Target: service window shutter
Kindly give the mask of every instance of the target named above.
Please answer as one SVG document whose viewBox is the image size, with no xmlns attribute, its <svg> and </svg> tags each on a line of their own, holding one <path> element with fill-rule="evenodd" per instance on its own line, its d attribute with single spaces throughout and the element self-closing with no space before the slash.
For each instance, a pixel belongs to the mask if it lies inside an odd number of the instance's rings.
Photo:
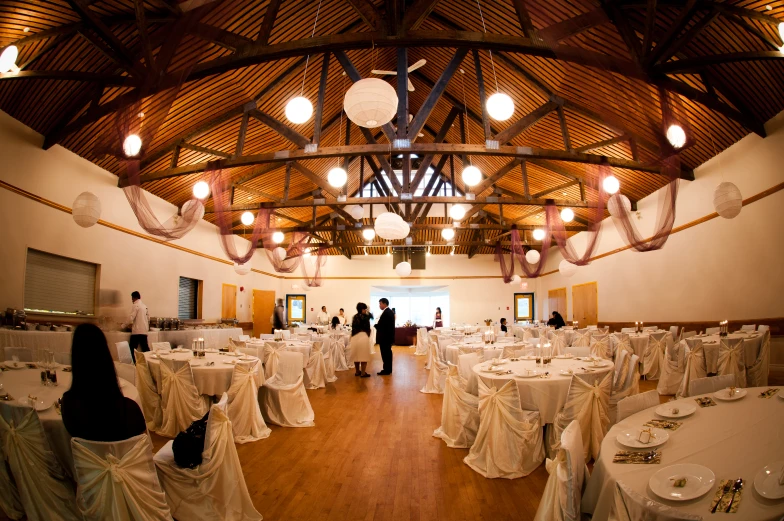
<svg viewBox="0 0 784 521">
<path fill-rule="evenodd" d="M 184 277 L 179 277 L 178 319 L 196 319 L 197 317 L 198 280 Z"/>
<path fill-rule="evenodd" d="M 31 311 L 94 315 L 95 309 L 97 265 L 28 248 L 26 263 L 25 282 L 25 310 Z"/>
</svg>

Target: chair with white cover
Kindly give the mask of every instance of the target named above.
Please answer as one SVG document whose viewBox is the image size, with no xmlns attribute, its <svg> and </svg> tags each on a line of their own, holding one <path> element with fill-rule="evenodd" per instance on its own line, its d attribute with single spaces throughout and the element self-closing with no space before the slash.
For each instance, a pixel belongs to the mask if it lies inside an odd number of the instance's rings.
<svg viewBox="0 0 784 521">
<path fill-rule="evenodd" d="M 5 347 L 4 350 L 5 356 L 5 360 L 9 361 L 13 360 L 13 357 L 17 357 L 18 362 L 33 362 L 33 354 L 31 349 L 26 347 Z"/>
<path fill-rule="evenodd" d="M 661 373 L 661 368 L 667 343 L 665 339 L 667 333 L 663 332 L 658 332 L 649 334 L 647 346 L 643 354 L 643 367 L 642 374 L 649 380 L 658 380 Z"/>
<path fill-rule="evenodd" d="M 337 344 L 336 339 L 327 337 L 321 344 L 321 351 L 323 355 L 326 374 L 326 382 L 334 382 L 338 379 L 335 373 L 335 362 L 333 357 Z"/>
<path fill-rule="evenodd" d="M 75 491 L 73 485 L 50 448 L 37 413 L 30 407 L 0 401 L 0 447 L 6 461 L 0 461 L 3 467 L 7 462 L 18 492 L 18 498 L 29 521 L 75 521 L 83 519 L 77 510 Z"/>
<path fill-rule="evenodd" d="M 272 378 L 267 380 L 261 390 L 262 413 L 266 422 L 285 427 L 314 427 L 314 413 L 304 387 L 304 377 L 302 368 L 304 355 L 298 352 L 278 351 L 279 360 L 277 370 Z"/>
<path fill-rule="evenodd" d="M 652 326 L 645 326 L 643 329 L 643 331 L 647 331 L 654 332 L 658 331 L 658 326 L 654 326 L 656 325 Z"/>
<path fill-rule="evenodd" d="M 684 340 L 693 337 L 697 335 L 697 332 L 695 331 L 689 331 L 687 332 L 683 332 L 682 335 L 682 339 Z"/>
<path fill-rule="evenodd" d="M 636 332 L 636 328 L 632 327 L 627 327 L 625 328 L 621 328 L 621 333 L 634 333 Z"/>
<path fill-rule="evenodd" d="M 558 356 L 566 354 L 567 350 L 567 345 L 563 331 L 555 331 L 550 341 L 551 345 L 552 355 L 554 356 Z"/>
<path fill-rule="evenodd" d="M 720 327 L 709 327 L 711 328 L 706 328 L 705 333 L 708 335 L 718 334 L 720 331 Z"/>
<path fill-rule="evenodd" d="M 306 389 L 318 389 L 326 387 L 327 375 L 326 367 L 323 353 L 314 347 L 311 352 L 304 369 L 304 384 Z"/>
<path fill-rule="evenodd" d="M 345 353 L 346 351 L 342 340 L 335 338 L 331 339 L 331 356 L 334 366 L 334 371 L 344 371 L 349 370 L 349 367 Z"/>
<path fill-rule="evenodd" d="M 417 356 L 427 356 L 429 348 L 428 332 L 427 328 L 419 328 L 417 331 L 416 349 L 414 354 Z"/>
<path fill-rule="evenodd" d="M 747 374 L 747 387 L 759 387 L 768 385 L 768 379 L 770 359 L 770 330 L 765 330 L 762 336 L 759 353 L 753 364 L 746 368 Z M 744 342 L 748 342 L 752 340 L 744 340 Z"/>
<path fill-rule="evenodd" d="M 528 328 L 523 328 L 521 332 L 521 338 L 523 342 L 527 342 L 531 339 L 534 338 L 533 335 L 532 331 Z"/>
<path fill-rule="evenodd" d="M 575 332 L 572 338 L 571 347 L 590 347 L 590 342 L 592 331 L 587 329 L 580 329 Z"/>
<path fill-rule="evenodd" d="M 717 367 L 719 376 L 733 374 L 736 379 L 734 385 L 740 387 L 746 387 L 746 371 L 745 362 L 744 339 L 740 338 L 736 339 L 726 337 L 722 337 L 720 341 Z"/>
<path fill-rule="evenodd" d="M 502 347 L 502 353 L 501 357 L 505 359 L 511 358 L 515 356 L 516 356 L 516 350 L 514 345 L 512 344 L 503 344 Z"/>
<path fill-rule="evenodd" d="M 679 327 L 674 325 L 669 327 L 669 332 L 672 334 L 673 338 L 677 340 L 679 336 Z"/>
<path fill-rule="evenodd" d="M 128 341 L 116 342 L 115 346 L 117 354 L 117 359 L 120 363 L 129 364 L 133 364 L 134 362 L 131 353 L 130 347 Z"/>
<path fill-rule="evenodd" d="M 71 352 L 54 352 L 54 358 L 56 363 L 62 365 L 71 365 Z"/>
<path fill-rule="evenodd" d="M 665 353 L 661 361 L 661 371 L 659 380 L 657 386 L 657 390 L 660 395 L 675 395 L 680 387 L 684 378 L 685 368 L 685 360 L 686 342 L 672 342 L 668 340 L 665 347 Z"/>
<path fill-rule="evenodd" d="M 478 396 L 478 379 L 477 375 L 472 368 L 483 361 L 483 357 L 475 352 L 466 354 L 462 354 L 458 356 L 458 360 L 457 369 L 464 389 L 475 396 Z"/>
<path fill-rule="evenodd" d="M 480 423 L 474 443 L 463 461 L 474 470 L 486 478 L 500 478 L 513 479 L 525 476 L 534 471 L 544 460 L 544 451 L 539 411 L 522 411 L 517 384 L 514 380 L 507 381 L 500 388 L 488 387 L 480 378 L 479 383 L 479 403 Z"/>
<path fill-rule="evenodd" d="M 612 351 L 609 342 L 609 335 L 605 334 L 599 334 L 593 336 L 590 340 L 590 356 L 608 359 L 612 359 Z"/>
<path fill-rule="evenodd" d="M 616 360 L 616 365 L 613 376 L 613 383 L 608 404 L 608 414 L 611 424 L 615 424 L 617 420 L 618 403 L 628 397 L 639 393 L 639 358 L 631 352 L 622 349 Z"/>
<path fill-rule="evenodd" d="M 440 438 L 451 448 L 470 448 L 475 440 L 480 421 L 478 397 L 470 393 L 463 387 L 457 366 L 450 365 L 445 383 L 440 426 L 434 431 L 433 436 Z"/>
<path fill-rule="evenodd" d="M 0 512 L 4 513 L 9 518 L 13 520 L 19 520 L 25 517 L 24 509 L 19 493 L 15 483 L 11 479 L 2 450 L 0 447 Z"/>
<path fill-rule="evenodd" d="M 141 408 L 149 431 L 158 432 L 162 423 L 162 414 L 161 399 L 154 381 L 153 381 L 145 355 L 141 351 L 136 350 L 136 359 L 137 362 L 135 366 L 137 387 L 141 403 Z"/>
<path fill-rule="evenodd" d="M 625 350 L 634 355 L 634 350 L 631 344 L 631 341 L 628 333 L 616 333 L 611 336 L 610 339 L 613 356 L 617 359 L 620 350 Z"/>
<path fill-rule="evenodd" d="M 258 340 L 274 340 L 274 334 L 260 334 L 258 338 L 260 339 Z"/>
<path fill-rule="evenodd" d="M 770 331 L 770 326 L 768 325 L 759 325 L 757 329 L 758 332 L 761 332 Z"/>
<path fill-rule="evenodd" d="M 535 516 L 533 521 L 549 521 L 553 520 L 572 521 L 579 521 L 581 517 L 581 499 L 588 473 L 583 451 L 582 435 L 579 422 L 575 419 L 562 431 L 560 447 L 555 458 L 546 460 L 546 466 L 549 476 Z"/>
<path fill-rule="evenodd" d="M 75 438 L 71 439 L 75 471 L 78 484 L 77 504 L 86 521 L 120 520 L 129 521 L 171 521 L 172 517 L 153 462 L 152 447 L 149 437 L 146 433 L 118 442 L 98 442 Z"/>
<path fill-rule="evenodd" d="M 561 411 L 558 412 L 552 424 L 548 426 L 547 447 L 548 455 L 553 457 L 560 446 L 560 440 L 562 432 L 572 421 L 577 420 L 581 428 L 585 461 L 597 458 L 602 441 L 608 431 L 610 423 L 609 410 L 609 404 L 614 374 L 611 370 L 604 376 L 593 374 L 580 375 L 576 374 L 572 376 L 566 401 Z"/>
<path fill-rule="evenodd" d="M 441 361 L 437 353 L 437 349 L 436 345 L 431 343 L 430 362 L 430 366 L 426 383 L 420 391 L 421 393 L 432 394 L 443 394 L 445 382 L 447 376 L 448 368 L 446 363 Z"/>
<path fill-rule="evenodd" d="M 251 339 L 250 335 L 241 334 L 243 335 L 239 335 L 239 341 L 243 342 L 247 342 L 251 340 Z"/>
<path fill-rule="evenodd" d="M 266 341 L 262 351 L 262 358 L 264 369 L 265 379 L 269 379 L 273 377 L 277 370 L 281 353 L 284 349 L 282 342 L 274 342 Z"/>
<path fill-rule="evenodd" d="M 280 334 L 282 339 L 287 340 L 291 338 L 291 333 L 289 330 L 285 329 L 275 329 L 273 334 Z"/>
<path fill-rule="evenodd" d="M 697 395 L 713 393 L 720 390 L 735 386 L 735 374 L 728 374 L 728 375 L 708 377 L 695 379 L 690 382 L 689 391 L 689 396 L 697 396 Z"/>
<path fill-rule="evenodd" d="M 154 460 L 161 483 L 166 494 L 166 499 L 173 516 L 180 520 L 211 521 L 215 520 L 236 521 L 260 521 L 263 517 L 256 511 L 247 488 L 235 445 L 232 425 L 227 412 L 228 397 L 225 393 L 219 402 L 211 406 L 207 425 L 201 464 L 193 469 L 179 467 L 174 461 L 173 442 L 169 442 L 155 455 Z"/>
<path fill-rule="evenodd" d="M 247 345 L 245 341 L 235 340 L 229 337 L 228 342 L 228 347 L 230 352 L 235 352 L 239 351 L 244 348 L 246 348 Z"/>
<path fill-rule="evenodd" d="M 656 390 L 653 390 L 626 397 L 618 402 L 617 417 L 617 423 L 628 417 L 636 413 L 649 408 L 654 407 L 660 404 L 659 396 Z"/>
<path fill-rule="evenodd" d="M 172 349 L 171 344 L 168 342 L 152 342 L 150 347 L 152 351 L 158 351 L 163 350 L 163 351 Z"/>
<path fill-rule="evenodd" d="M 258 390 L 264 382 L 260 380 L 260 359 L 249 362 L 238 362 L 234 367 L 231 385 L 227 393 L 228 397 L 227 413 L 232 423 L 234 439 L 235 442 L 240 444 L 252 442 L 269 437 L 272 432 L 265 423 L 259 407 Z"/>
<path fill-rule="evenodd" d="M 116 373 L 118 377 L 127 381 L 135 386 L 136 384 L 136 372 L 135 365 L 126 363 L 114 362 Z"/>
<path fill-rule="evenodd" d="M 703 344 L 701 338 L 696 338 L 688 337 L 684 341 L 687 347 L 684 358 L 684 372 L 681 384 L 676 394 L 677 397 L 690 396 L 689 386 L 692 381 L 696 379 L 707 377 L 707 369 Z"/>
<path fill-rule="evenodd" d="M 199 393 L 194 383 L 192 370 L 188 361 L 172 360 L 162 358 L 160 363 L 161 381 L 161 402 L 163 410 L 162 424 L 157 433 L 163 436 L 172 438 L 189 427 L 192 422 L 203 417 L 207 411 L 207 401 Z"/>
<path fill-rule="evenodd" d="M 757 327 L 757 325 L 755 324 L 752 324 L 748 325 L 742 325 L 740 329 L 740 331 L 755 331 Z"/>
<path fill-rule="evenodd" d="M 608 521 L 700 521 L 704 518 L 700 515 L 688 514 L 666 505 L 657 502 L 635 492 L 618 480 L 615 486 L 613 501 L 610 507 Z"/>
</svg>

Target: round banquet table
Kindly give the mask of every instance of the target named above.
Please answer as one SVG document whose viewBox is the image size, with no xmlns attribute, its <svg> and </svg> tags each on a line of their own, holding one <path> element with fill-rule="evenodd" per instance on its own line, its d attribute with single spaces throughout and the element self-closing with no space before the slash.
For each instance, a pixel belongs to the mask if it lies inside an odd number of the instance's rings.
<svg viewBox="0 0 784 521">
<path fill-rule="evenodd" d="M 461 344 L 456 343 L 445 346 L 445 360 L 454 365 L 458 365 L 458 358 L 461 354 L 461 348 L 465 351 L 470 350 L 480 356 L 482 360 L 490 360 L 494 358 L 501 358 L 503 355 L 504 346 L 514 344 L 485 344 L 481 341 Z"/>
<path fill-rule="evenodd" d="M 616 482 L 620 480 L 637 493 L 690 514 L 697 514 L 707 520 L 710 516 L 710 507 L 717 485 L 705 495 L 693 500 L 678 502 L 661 499 L 650 491 L 648 481 L 654 473 L 670 465 L 682 463 L 700 464 L 708 468 L 715 474 L 716 482 L 726 479 L 743 478 L 744 484 L 737 519 L 761 521 L 781 519 L 784 514 L 784 500 L 766 500 L 754 490 L 754 477 L 761 469 L 772 462 L 784 460 L 784 401 L 781 397 L 784 389 L 769 399 L 758 398 L 759 394 L 767 388 L 749 388 L 746 396 L 736 401 L 728 402 L 713 398 L 718 405 L 704 408 L 698 406 L 695 413 L 679 420 L 684 423 L 675 431 L 669 431 L 670 438 L 661 448 L 661 464 L 615 464 L 611 462 L 616 451 L 627 449 L 616 441 L 617 434 L 627 429 L 640 427 L 643 423 L 658 417 L 651 408 L 630 416 L 612 427 L 603 441 L 598 460 L 588 481 L 582 504 L 583 512 L 592 513 L 595 520 L 607 519 Z M 694 402 L 694 396 L 670 403 Z"/>
<path fill-rule="evenodd" d="M 177 360 L 189 360 L 191 366 L 195 385 L 201 395 L 220 396 L 230 388 L 234 369 L 234 364 L 241 356 L 209 352 L 202 358 L 194 358 L 191 351 L 173 351 L 167 352 L 163 351 L 163 358 Z M 160 360 L 154 352 L 144 352 L 152 376 L 160 393 L 161 389 Z M 260 363 L 256 381 L 262 381 Z M 206 365 L 211 362 L 215 362 L 213 366 Z M 247 357 L 250 355 L 240 354 Z M 255 356 L 251 358 L 257 359 Z"/>
<path fill-rule="evenodd" d="M 753 365 L 757 358 L 761 347 L 763 335 L 756 332 L 738 332 L 734 333 L 730 333 L 727 338 L 732 339 L 736 339 L 740 338 L 744 339 L 744 360 L 746 367 Z M 713 335 L 698 335 L 694 338 L 701 338 L 705 354 L 707 370 L 708 373 L 717 373 L 718 354 L 720 343 L 720 338 L 718 334 Z"/>
<path fill-rule="evenodd" d="M 303 368 L 306 366 L 311 354 L 314 342 L 298 340 L 288 340 L 282 341 L 284 344 L 284 350 L 298 352 L 303 355 Z M 241 347 L 240 351 L 255 356 L 262 354 L 257 350 L 264 347 L 265 341 L 259 342 L 247 342 L 246 344 L 247 348 L 243 349 Z M 322 336 L 321 341 L 325 340 Z M 268 341 L 274 343 L 276 341 Z M 247 349 L 251 347 L 251 351 Z"/>
<path fill-rule="evenodd" d="M 576 373 L 585 373 L 584 369 L 602 375 L 612 371 L 614 367 L 611 361 L 606 361 L 604 366 L 594 367 L 588 362 L 575 359 L 560 359 L 554 358 L 551 365 L 543 370 L 550 372 L 550 377 L 545 379 L 536 377 L 532 378 L 524 378 L 511 374 L 504 374 L 500 375 L 484 372 L 492 363 L 491 361 L 481 363 L 473 367 L 473 372 L 489 386 L 495 383 L 498 388 L 508 381 L 514 379 L 518 387 L 522 410 L 539 411 L 542 424 L 553 422 L 557 412 L 561 410 L 566 400 L 572 375 L 561 375 L 560 372 L 571 370 Z M 521 360 L 507 363 L 501 366 L 518 374 L 524 374 L 526 369 L 541 369 L 534 360 Z"/>
<path fill-rule="evenodd" d="M 651 331 L 644 331 L 641 333 L 628 333 L 631 346 L 634 351 L 634 354 L 638 356 L 641 361 L 642 359 L 648 344 Z M 618 333 L 612 333 L 609 338 L 611 339 L 611 347 L 614 353 L 618 342 Z M 657 332 L 666 332 L 661 330 Z"/>
<path fill-rule="evenodd" d="M 0 373 L 0 380 L 9 396 L 17 400 L 25 400 L 30 394 L 49 404 L 62 397 L 63 393 L 69 389 L 72 381 L 72 373 L 57 369 L 58 386 L 42 386 L 40 378 L 40 369 L 11 369 Z M 43 411 L 39 411 L 38 415 L 51 449 L 62 466 L 73 477 L 73 460 L 70 442 L 71 438 L 64 426 L 60 413 L 53 406 Z M 120 378 L 119 382 L 123 395 L 134 400 L 141 405 L 137 389 L 129 382 Z"/>
</svg>

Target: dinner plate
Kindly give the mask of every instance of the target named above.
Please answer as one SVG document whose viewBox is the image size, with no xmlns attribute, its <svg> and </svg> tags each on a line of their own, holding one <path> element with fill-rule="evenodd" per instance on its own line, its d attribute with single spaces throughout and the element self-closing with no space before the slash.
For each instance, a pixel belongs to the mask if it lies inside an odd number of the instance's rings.
<svg viewBox="0 0 784 521">
<path fill-rule="evenodd" d="M 712 490 L 715 482 L 715 474 L 709 469 L 701 465 L 693 464 L 676 464 L 662 469 L 655 473 L 649 480 L 649 486 L 652 492 L 661 498 L 674 501 L 686 501 L 700 497 Z M 673 487 L 673 479 L 685 478 L 687 481 L 684 487 Z"/>
<path fill-rule="evenodd" d="M 552 358 L 559 359 L 573 359 L 574 357 L 573 355 L 567 354 L 565 355 L 557 355 L 554 357 Z"/>
<path fill-rule="evenodd" d="M 676 419 L 686 417 L 694 413 L 697 409 L 696 405 L 684 401 L 682 402 L 674 402 L 661 405 L 655 409 L 655 413 L 663 417 Z M 674 408 L 680 409 L 678 413 L 673 413 L 672 410 Z"/>
<path fill-rule="evenodd" d="M 735 401 L 741 399 L 747 395 L 747 389 L 737 388 L 735 390 L 735 394 L 730 397 L 729 391 L 729 387 L 716 392 L 712 394 L 716 398 L 725 401 Z"/>
<path fill-rule="evenodd" d="M 224 360 L 223 363 L 226 364 L 232 365 L 236 365 L 237 361 L 238 360 Z"/>
<path fill-rule="evenodd" d="M 572 369 L 572 371 L 566 370 L 562 370 L 558 373 L 561 374 L 563 376 L 573 376 L 574 372 Z"/>
<path fill-rule="evenodd" d="M 11 369 L 24 369 L 27 365 L 23 362 L 5 361 L 4 364 L 5 367 Z"/>
<path fill-rule="evenodd" d="M 522 373 L 514 372 L 514 375 L 521 378 L 533 378 L 541 376 L 544 373 L 540 371 L 534 370 L 533 370 L 529 373 Z"/>
<path fill-rule="evenodd" d="M 757 473 L 754 479 L 754 486 L 756 491 L 762 496 L 769 499 L 777 499 L 784 498 L 784 485 L 779 485 L 779 477 L 784 466 L 784 461 L 776 461 L 766 466 Z"/>
<path fill-rule="evenodd" d="M 622 445 L 627 447 L 640 449 L 657 447 L 662 445 L 668 441 L 669 433 L 662 429 L 652 428 L 651 431 L 654 436 L 649 443 L 643 443 L 637 440 L 642 429 L 643 428 L 638 427 L 625 430 L 616 436 L 616 440 Z"/>
</svg>

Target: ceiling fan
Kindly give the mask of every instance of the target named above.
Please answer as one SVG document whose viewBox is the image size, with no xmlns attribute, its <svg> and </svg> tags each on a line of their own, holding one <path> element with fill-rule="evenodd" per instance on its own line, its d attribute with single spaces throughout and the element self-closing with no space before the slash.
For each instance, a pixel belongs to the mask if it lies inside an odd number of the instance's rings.
<svg viewBox="0 0 784 521">
<path fill-rule="evenodd" d="M 408 123 L 410 123 L 414 117 L 413 114 L 408 113 Z M 424 137 L 424 134 L 420 132 L 420 133 L 417 134 L 417 137 Z M 397 131 L 397 127 L 395 126 L 394 125 L 394 130 Z M 409 90 L 414 90 L 410 88 L 409 88 Z"/>
<path fill-rule="evenodd" d="M 425 59 L 421 59 L 409 67 L 408 68 L 408 72 L 410 73 L 422 67 L 427 63 Z M 370 72 L 378 75 L 397 75 L 397 71 L 377 70 L 375 69 Z M 408 82 L 408 91 L 414 91 L 415 89 L 413 84 L 409 77 Z"/>
</svg>

